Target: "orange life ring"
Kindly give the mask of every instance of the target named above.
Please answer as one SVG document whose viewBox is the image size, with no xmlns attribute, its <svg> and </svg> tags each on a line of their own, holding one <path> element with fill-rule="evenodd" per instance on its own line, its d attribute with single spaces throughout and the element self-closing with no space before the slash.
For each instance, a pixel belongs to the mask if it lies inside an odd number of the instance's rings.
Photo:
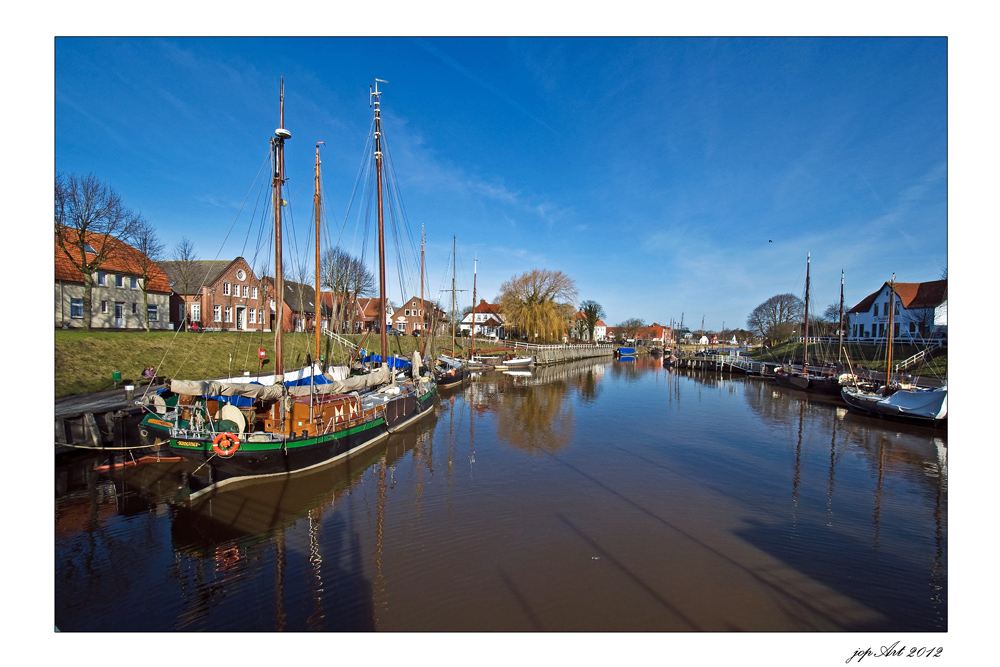
<svg viewBox="0 0 1000 667">
<path fill-rule="evenodd" d="M 213 449 L 218 456 L 227 457 L 232 456 L 238 449 L 240 444 L 239 438 L 234 434 L 230 432 L 225 432 L 217 435 L 213 441 Z"/>
</svg>

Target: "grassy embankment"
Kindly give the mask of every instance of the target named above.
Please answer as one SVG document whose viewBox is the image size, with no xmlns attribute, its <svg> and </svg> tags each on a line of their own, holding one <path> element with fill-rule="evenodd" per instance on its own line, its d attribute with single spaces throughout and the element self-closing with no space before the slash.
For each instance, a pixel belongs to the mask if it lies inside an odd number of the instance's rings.
<svg viewBox="0 0 1000 667">
<path fill-rule="evenodd" d="M 866 368 L 881 372 L 886 371 L 886 345 L 845 343 L 846 354 L 852 364 L 861 365 Z M 766 349 L 755 348 L 749 356 L 759 361 L 781 363 L 792 359 L 795 363 L 801 363 L 804 347 L 802 343 L 786 343 Z M 928 377 L 947 378 L 947 352 L 942 352 L 939 356 L 906 369 L 906 373 Z M 838 361 L 837 345 L 823 346 L 809 345 L 810 365 Z M 918 352 L 922 349 L 912 345 L 893 344 L 893 366 Z"/>
<path fill-rule="evenodd" d="M 138 380 L 146 366 L 153 366 L 160 377 L 184 379 L 203 379 L 242 375 L 244 371 L 255 372 L 258 368 L 258 348 L 264 348 L 266 354 L 263 372 L 270 373 L 274 368 L 274 334 L 249 332 L 211 332 L 198 334 L 185 332 L 120 332 L 104 331 L 55 331 L 55 396 L 60 397 L 104 391 L 114 388 L 112 373 L 120 370 L 123 380 Z M 286 368 L 295 368 L 305 364 L 306 355 L 314 352 L 314 336 L 309 333 L 297 333 L 284 336 L 284 363 Z M 389 336 L 388 341 L 390 354 L 410 356 L 419 343 L 419 339 L 412 336 Z M 333 363 L 345 362 L 349 352 L 328 338 L 321 337 L 321 354 Z M 442 336 L 427 345 L 428 354 L 450 353 L 452 338 Z M 369 350 L 377 350 L 379 342 L 378 336 L 370 336 L 364 345 Z M 469 339 L 456 344 L 456 353 L 462 354 L 469 348 Z M 356 343 L 361 343 L 362 335 L 346 337 Z M 477 352 L 482 349 L 477 342 Z"/>
</svg>

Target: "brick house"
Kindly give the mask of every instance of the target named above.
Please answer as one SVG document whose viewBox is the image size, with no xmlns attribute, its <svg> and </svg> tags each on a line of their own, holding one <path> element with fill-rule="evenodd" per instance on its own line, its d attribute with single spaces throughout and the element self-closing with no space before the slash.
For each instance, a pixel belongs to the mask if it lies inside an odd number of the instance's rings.
<svg viewBox="0 0 1000 667">
<path fill-rule="evenodd" d="M 393 312 L 391 319 L 393 328 L 410 335 L 415 331 L 430 330 L 434 322 L 438 323 L 439 331 L 446 314 L 437 307 L 435 303 L 427 300 L 422 300 L 418 297 L 414 296 Z"/>
<path fill-rule="evenodd" d="M 177 328 L 193 322 L 205 330 L 271 330 L 270 319 L 266 307 L 266 291 L 269 286 L 258 278 L 244 258 L 238 257 L 233 260 L 217 260 L 167 261 L 158 263 L 169 279 L 172 292 L 170 310 L 170 320 Z"/>
<path fill-rule="evenodd" d="M 348 333 L 353 320 L 354 334 L 366 331 L 378 331 L 379 312 L 379 298 L 363 298 L 340 297 L 336 299 L 337 304 L 334 310 L 335 296 L 334 292 L 321 292 L 323 307 L 324 326 L 328 326 L 330 314 L 336 310 L 337 314 L 334 329 L 340 333 Z M 386 314 L 382 322 L 391 327 L 392 317 L 396 311 L 388 299 L 386 305 Z"/>
<path fill-rule="evenodd" d="M 283 317 L 283 331 L 287 333 L 294 332 L 309 332 L 314 331 L 317 301 L 314 287 L 307 284 L 284 280 L 283 285 L 284 294 Z M 327 328 L 332 311 L 332 293 L 320 291 L 320 328 Z M 276 305 L 272 300 L 268 307 L 271 313 L 272 318 L 276 316 Z M 273 277 L 264 277 L 269 288 L 273 289 Z"/>
<path fill-rule="evenodd" d="M 893 309 L 893 339 L 900 342 L 909 341 L 920 345 L 933 340 L 947 343 L 947 279 L 920 283 L 894 283 L 894 296 L 890 296 L 890 283 L 886 282 L 875 292 L 869 295 L 847 312 L 848 321 L 846 335 L 848 340 L 875 341 L 887 340 L 890 302 Z"/>
<path fill-rule="evenodd" d="M 137 249 L 115 238 L 87 232 L 85 236 L 85 253 L 89 262 L 98 254 L 94 249 L 105 243 L 109 245 L 107 259 L 93 275 L 91 298 L 91 328 L 138 329 L 145 327 L 147 318 L 150 330 L 165 330 L 170 328 L 169 315 L 170 286 L 167 277 L 162 270 Z M 67 329 L 84 328 L 84 277 L 55 240 L 54 276 L 55 280 L 55 327 Z M 143 279 L 138 268 L 144 264 L 148 267 L 149 279 L 146 285 L 147 300 L 145 317 L 143 311 Z"/>
</svg>

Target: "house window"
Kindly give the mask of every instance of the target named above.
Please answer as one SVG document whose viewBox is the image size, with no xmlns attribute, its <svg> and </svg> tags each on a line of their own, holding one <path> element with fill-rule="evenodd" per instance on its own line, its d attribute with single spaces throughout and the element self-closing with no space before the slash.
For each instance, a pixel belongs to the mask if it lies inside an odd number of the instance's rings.
<svg viewBox="0 0 1000 667">
<path fill-rule="evenodd" d="M 251 324 L 255 324 L 256 322 L 256 310 L 251 308 L 248 313 L 249 319 L 249 323 Z"/>
<path fill-rule="evenodd" d="M 119 274 L 115 276 L 115 286 L 119 288 L 125 287 L 124 286 L 124 276 Z"/>
<path fill-rule="evenodd" d="M 200 304 L 194 302 L 191 306 L 191 321 L 200 321 Z"/>
<path fill-rule="evenodd" d="M 404 312 L 405 316 L 409 316 L 410 314 L 410 310 L 408 309 L 407 308 Z"/>
<path fill-rule="evenodd" d="M 900 335 L 900 324 L 898 323 L 894 323 L 893 328 L 893 336 L 897 339 Z"/>
<path fill-rule="evenodd" d="M 257 310 L 258 314 L 258 318 L 261 324 L 264 324 L 265 322 L 264 316 L 263 309 L 259 309 Z"/>
<path fill-rule="evenodd" d="M 879 316 L 879 306 L 876 302 L 874 305 L 874 316 L 877 317 Z"/>
<path fill-rule="evenodd" d="M 222 322 L 222 307 L 219 305 L 215 305 L 213 309 L 213 318 L 215 322 Z"/>
<path fill-rule="evenodd" d="M 228 322 L 232 322 L 232 308 L 227 306 L 225 309 L 225 322 L 230 323 Z"/>
<path fill-rule="evenodd" d="M 230 283 L 224 281 L 223 286 L 223 294 L 227 296 L 231 294 L 231 287 Z"/>
<path fill-rule="evenodd" d="M 912 333 L 916 333 L 916 322 L 910 322 L 909 325 L 909 331 L 912 335 Z"/>
<path fill-rule="evenodd" d="M 71 318 L 76 319 L 82 319 L 83 315 L 83 298 L 71 298 Z"/>
<path fill-rule="evenodd" d="M 147 307 L 147 322 L 158 322 L 158 306 L 155 304 L 149 304 Z"/>
<path fill-rule="evenodd" d="M 106 286 L 107 282 L 107 274 L 102 271 L 97 271 L 97 284 L 100 286 Z"/>
<path fill-rule="evenodd" d="M 253 299 L 257 299 L 258 297 L 258 289 L 257 287 L 253 287 L 252 289 L 251 287 L 251 298 Z"/>
<path fill-rule="evenodd" d="M 899 303 L 894 301 L 893 305 L 894 315 L 899 315 Z"/>
<path fill-rule="evenodd" d="M 399 330 L 405 332 L 406 330 L 406 326 L 407 326 L 405 322 L 400 322 L 402 323 L 398 323 L 398 326 Z"/>
<path fill-rule="evenodd" d="M 108 313 L 108 302 L 106 301 L 101 301 L 101 312 L 104 313 Z"/>
<path fill-rule="evenodd" d="M 139 287 L 139 283 L 138 278 L 134 277 L 130 277 L 130 285 L 131 289 L 138 289 Z"/>
<path fill-rule="evenodd" d="M 247 285 L 243 285 L 242 288 L 242 295 L 243 299 L 248 297 L 249 289 Z"/>
<path fill-rule="evenodd" d="M 132 314 L 137 314 L 137 303 L 133 302 L 131 305 L 132 306 L 131 311 L 132 309 Z"/>
</svg>

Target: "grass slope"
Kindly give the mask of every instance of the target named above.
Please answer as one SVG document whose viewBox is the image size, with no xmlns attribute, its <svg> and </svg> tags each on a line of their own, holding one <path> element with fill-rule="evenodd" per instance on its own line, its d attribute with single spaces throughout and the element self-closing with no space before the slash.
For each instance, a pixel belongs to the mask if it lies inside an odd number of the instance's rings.
<svg viewBox="0 0 1000 667">
<path fill-rule="evenodd" d="M 242 375 L 244 371 L 256 372 L 258 365 L 258 349 L 263 348 L 266 354 L 264 372 L 274 372 L 274 335 L 270 333 L 248 332 L 217 332 L 199 333 L 179 332 L 55 331 L 55 396 L 60 397 L 104 391 L 113 388 L 112 372 L 119 371 L 124 381 L 139 379 L 145 366 L 153 366 L 160 377 L 183 379 L 206 379 Z M 314 353 L 314 336 L 310 333 L 285 334 L 283 343 L 285 368 L 295 368 L 306 364 L 306 355 Z M 412 336 L 388 336 L 389 353 L 409 358 L 420 340 Z M 347 361 L 348 352 L 328 338 L 321 336 L 321 354 L 333 363 Z M 450 352 L 451 338 L 442 336 L 427 345 L 428 353 Z M 367 350 L 378 350 L 378 336 L 370 336 L 364 344 Z M 346 336 L 355 343 L 361 343 L 363 336 Z M 460 341 L 455 352 L 462 354 L 464 347 Z"/>
</svg>

